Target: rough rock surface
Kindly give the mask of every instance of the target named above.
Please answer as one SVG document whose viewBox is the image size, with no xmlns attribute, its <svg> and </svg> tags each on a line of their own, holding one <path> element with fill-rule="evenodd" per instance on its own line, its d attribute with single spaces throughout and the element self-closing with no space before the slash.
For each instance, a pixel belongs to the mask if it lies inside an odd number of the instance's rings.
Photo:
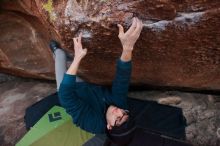
<svg viewBox="0 0 220 146">
<path fill-rule="evenodd" d="M 27 76 L 45 78 L 49 79 L 53 78 L 53 65 L 52 56 L 47 46 L 49 38 L 57 38 L 63 45 L 63 47 L 72 52 L 73 43 L 71 38 L 75 36 L 81 31 L 83 34 L 83 44 L 89 51 L 87 56 L 82 63 L 80 69 L 79 74 L 85 79 L 92 82 L 104 84 L 110 84 L 114 73 L 114 63 L 120 54 L 121 50 L 119 39 L 117 37 L 117 29 L 116 24 L 121 22 L 127 29 L 130 24 L 133 16 L 139 17 L 144 23 L 144 29 L 134 51 L 132 83 L 136 85 L 144 84 L 177 87 L 186 87 L 199 89 L 220 90 L 220 32 L 219 28 L 220 24 L 220 0 L 170 0 L 118 0 L 116 1 L 110 0 L 22 0 L 20 1 L 8 1 L 1 3 L 3 11 L 0 16 L 0 68 L 6 72 Z M 12 33 L 7 32 L 11 30 Z"/>
<path fill-rule="evenodd" d="M 187 120 L 187 124 L 186 133 L 187 141 L 194 144 L 194 146 L 220 146 L 220 130 L 219 131 L 219 137 L 217 137 L 217 129 L 220 129 L 220 100 L 220 95 L 210 95 L 190 93 L 174 91 L 147 91 L 143 92 L 130 92 L 129 95 L 134 98 L 152 100 L 168 99 L 172 102 L 172 98 L 179 98 L 182 100 L 177 105 L 173 105 L 183 109 L 183 112 Z M 25 127 L 23 120 L 24 112 L 27 107 L 46 96 L 56 91 L 55 83 L 49 83 L 30 80 L 24 80 L 18 79 L 0 84 L 0 117 L 5 117 L 0 119 L 0 142 L 1 146 L 14 146 L 23 136 L 26 132 Z M 169 104 L 169 101 L 167 100 L 165 104 Z"/>
<path fill-rule="evenodd" d="M 43 83 L 38 81 L 26 81 L 19 79 L 15 80 L 6 82 L 0 84 L 0 117 L 4 117 L 0 119 L 0 145 L 3 146 L 13 146 L 17 143 L 19 139 L 21 139 L 26 132 L 26 130 L 24 122 L 24 117 L 25 109 L 29 106 L 38 101 L 44 97 L 56 91 L 55 88 L 54 84 Z"/>
<path fill-rule="evenodd" d="M 54 63 L 51 52 L 48 48 L 49 39 L 46 34 L 48 33 L 46 29 L 44 29 L 42 24 L 36 18 L 21 14 L 17 14 L 12 12 L 5 12 L 0 14 L 0 67 L 4 72 L 19 75 L 26 77 L 33 77 L 37 78 L 42 77 L 50 79 L 54 78 L 53 77 L 53 70 Z"/>
</svg>

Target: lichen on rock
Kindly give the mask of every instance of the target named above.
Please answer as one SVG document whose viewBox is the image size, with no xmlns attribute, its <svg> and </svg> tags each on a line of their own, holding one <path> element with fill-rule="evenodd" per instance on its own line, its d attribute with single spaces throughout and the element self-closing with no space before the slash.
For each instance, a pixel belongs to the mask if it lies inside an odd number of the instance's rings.
<svg viewBox="0 0 220 146">
<path fill-rule="evenodd" d="M 53 7 L 53 0 L 48 0 L 47 3 L 42 4 L 43 9 L 48 12 L 49 16 L 51 21 L 55 21 L 57 18 L 55 11 Z"/>
</svg>

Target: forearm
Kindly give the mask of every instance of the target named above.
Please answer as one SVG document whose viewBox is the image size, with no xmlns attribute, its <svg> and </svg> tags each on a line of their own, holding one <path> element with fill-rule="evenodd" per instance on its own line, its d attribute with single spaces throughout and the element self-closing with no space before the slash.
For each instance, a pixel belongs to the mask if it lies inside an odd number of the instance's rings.
<svg viewBox="0 0 220 146">
<path fill-rule="evenodd" d="M 130 50 L 123 49 L 123 51 L 121 57 L 120 56 L 121 61 L 122 61 L 126 62 L 131 61 L 132 57 L 132 51 Z"/>
<path fill-rule="evenodd" d="M 81 61 L 81 59 L 74 59 L 72 63 L 66 73 L 66 74 L 75 75 L 76 75 Z"/>
</svg>

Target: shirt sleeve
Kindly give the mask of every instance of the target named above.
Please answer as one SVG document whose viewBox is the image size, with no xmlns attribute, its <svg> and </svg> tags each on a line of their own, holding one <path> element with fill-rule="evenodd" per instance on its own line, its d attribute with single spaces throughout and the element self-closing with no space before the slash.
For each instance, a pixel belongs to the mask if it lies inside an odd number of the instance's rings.
<svg viewBox="0 0 220 146">
<path fill-rule="evenodd" d="M 75 87 L 76 81 L 76 75 L 72 75 L 68 74 L 65 73 L 62 81 L 61 84 L 65 84 Z"/>
<path fill-rule="evenodd" d="M 119 59 L 117 62 L 116 69 L 116 73 L 115 77 L 113 81 L 112 88 L 112 99 L 114 104 L 119 107 L 125 109 L 127 109 L 127 97 L 129 85 L 131 76 L 132 66 L 131 61 L 125 62 Z"/>
</svg>

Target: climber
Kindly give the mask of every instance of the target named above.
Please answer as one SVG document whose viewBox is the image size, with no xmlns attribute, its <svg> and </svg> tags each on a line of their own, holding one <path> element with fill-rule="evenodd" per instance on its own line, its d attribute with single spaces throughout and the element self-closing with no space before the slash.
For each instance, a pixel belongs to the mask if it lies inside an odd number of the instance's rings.
<svg viewBox="0 0 220 146">
<path fill-rule="evenodd" d="M 126 121 L 129 117 L 127 109 L 127 103 L 126 103 L 129 84 L 131 73 L 131 64 L 132 52 L 134 48 L 135 43 L 139 37 L 142 30 L 143 26 L 142 22 L 137 18 L 133 18 L 131 27 L 125 33 L 122 25 L 118 24 L 119 32 L 118 36 L 122 44 L 122 53 L 120 59 L 117 60 L 117 69 L 115 79 L 114 79 L 111 91 L 104 87 L 85 82 L 76 76 L 78 68 L 82 59 L 87 55 L 87 49 L 83 49 L 81 42 L 82 34 L 79 35 L 79 37 L 73 38 L 74 46 L 75 56 L 72 63 L 66 72 L 66 59 L 65 52 L 60 48 L 58 43 L 54 41 L 50 42 L 50 46 L 55 56 L 55 65 L 57 86 L 59 98 L 61 104 L 72 117 L 74 123 L 82 129 L 95 134 L 101 133 L 105 133 L 106 129 L 111 130 L 115 126 L 119 126 Z"/>
<path fill-rule="evenodd" d="M 134 145 L 140 145 L 135 142 L 148 141 L 145 134 L 149 132 L 153 132 L 157 134 L 185 140 L 185 130 L 186 122 L 181 109 L 172 107 L 164 106 L 151 101 L 139 101 L 131 98 L 127 98 L 127 94 L 131 75 L 132 65 L 131 61 L 132 57 L 132 53 L 135 44 L 141 33 L 143 26 L 142 22 L 138 18 L 133 18 L 131 27 L 125 32 L 123 27 L 118 23 L 119 32 L 118 36 L 122 45 L 122 53 L 120 57 L 117 61 L 115 78 L 114 78 L 111 90 L 105 87 L 86 82 L 77 76 L 77 71 L 81 61 L 87 55 L 87 49 L 83 49 L 81 42 L 82 34 L 75 38 L 73 38 L 75 55 L 71 65 L 67 71 L 66 68 L 66 55 L 57 42 L 53 40 L 50 44 L 50 47 L 54 54 L 55 60 L 55 66 L 57 86 L 60 103 L 72 117 L 74 124 L 87 131 L 96 134 L 93 138 L 89 139 L 83 146 L 92 146 L 94 145 L 99 146 L 111 144 L 111 142 L 119 144 L 128 144 L 132 141 Z M 134 138 L 137 133 L 143 133 L 141 137 L 138 138 Z M 151 137 L 149 141 L 154 141 Z"/>
</svg>

